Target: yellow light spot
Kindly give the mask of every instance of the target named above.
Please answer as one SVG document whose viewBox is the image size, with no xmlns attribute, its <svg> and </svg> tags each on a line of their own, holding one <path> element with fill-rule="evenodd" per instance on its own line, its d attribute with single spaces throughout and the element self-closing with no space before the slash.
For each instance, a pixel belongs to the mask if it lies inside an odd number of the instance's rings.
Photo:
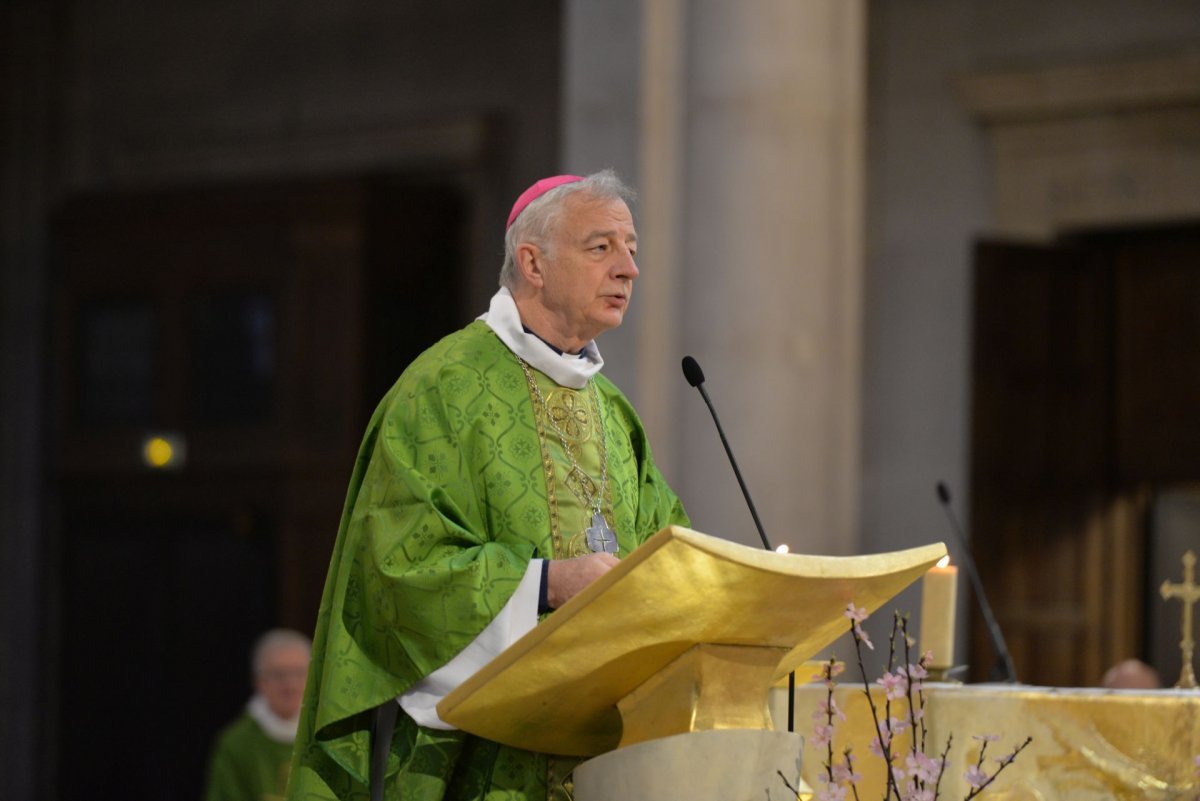
<svg viewBox="0 0 1200 801">
<path fill-rule="evenodd" d="M 781 544 L 775 548 L 776 553 L 785 554 L 789 553 L 790 549 L 787 544 Z"/>
<path fill-rule="evenodd" d="M 169 441 L 161 437 L 151 437 L 144 442 L 143 453 L 146 464 L 154 468 L 163 468 L 169 465 L 174 457 L 174 448 Z"/>
<path fill-rule="evenodd" d="M 936 566 L 942 568 L 949 566 L 950 562 L 950 557 L 948 554 L 937 561 Z"/>
</svg>

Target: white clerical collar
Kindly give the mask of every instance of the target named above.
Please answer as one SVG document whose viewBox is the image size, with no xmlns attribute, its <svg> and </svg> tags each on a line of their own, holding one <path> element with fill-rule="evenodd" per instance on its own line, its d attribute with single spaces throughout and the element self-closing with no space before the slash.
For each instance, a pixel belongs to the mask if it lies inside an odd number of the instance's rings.
<svg viewBox="0 0 1200 801">
<path fill-rule="evenodd" d="M 290 720 L 279 717 L 270 708 L 265 698 L 260 694 L 255 693 L 247 704 L 246 711 L 259 725 L 267 736 L 276 741 L 283 743 L 293 743 L 297 732 L 299 716 Z"/>
<path fill-rule="evenodd" d="M 591 377 L 600 371 L 604 363 L 594 340 L 588 342 L 580 354 L 560 354 L 535 335 L 525 331 L 515 302 L 508 288 L 502 287 L 491 299 L 488 312 L 478 318 L 487 324 L 513 353 L 560 385 L 576 389 L 583 389 Z"/>
</svg>

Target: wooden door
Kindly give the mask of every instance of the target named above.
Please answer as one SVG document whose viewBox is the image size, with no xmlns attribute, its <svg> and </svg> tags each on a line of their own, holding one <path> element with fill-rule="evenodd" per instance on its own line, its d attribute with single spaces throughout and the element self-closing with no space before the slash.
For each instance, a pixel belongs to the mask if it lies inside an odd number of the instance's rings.
<svg viewBox="0 0 1200 801">
<path fill-rule="evenodd" d="M 971 473 L 973 542 L 982 577 L 1010 645 L 1020 680 L 1039 685 L 1095 686 L 1106 669 L 1125 657 L 1145 658 L 1170 681 L 1179 664 L 1150 654 L 1146 641 L 1172 639 L 1169 614 L 1153 593 L 1164 576 L 1149 575 L 1147 556 L 1156 552 L 1155 501 L 1162 494 L 1200 482 L 1200 299 L 1200 226 L 1185 225 L 1161 229 L 1104 232 L 1075 236 L 1052 248 L 984 242 L 976 250 Z M 971 656 L 973 678 L 987 678 L 993 655 L 979 616 L 973 613 Z"/>
<path fill-rule="evenodd" d="M 976 250 L 972 418 L 971 495 L 972 541 L 981 576 L 1012 654 L 1020 681 L 1051 686 L 1094 685 L 1109 663 L 1138 648 L 1140 543 L 1129 505 L 1116 494 L 1113 428 L 1114 277 L 1110 265 L 1083 249 L 984 244 Z M 974 680 L 990 679 L 994 655 L 980 617 L 972 605 L 971 674 Z"/>
</svg>

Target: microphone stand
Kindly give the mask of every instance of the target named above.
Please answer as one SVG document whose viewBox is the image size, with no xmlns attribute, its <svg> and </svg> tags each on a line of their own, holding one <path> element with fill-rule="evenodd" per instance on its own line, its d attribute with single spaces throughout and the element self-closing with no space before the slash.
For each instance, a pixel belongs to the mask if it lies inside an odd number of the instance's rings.
<svg viewBox="0 0 1200 801">
<path fill-rule="evenodd" d="M 682 361 L 682 368 L 686 379 L 690 385 L 698 389 L 708 408 L 718 431 L 720 438 L 752 516 L 758 533 L 765 549 L 769 551 L 773 551 L 749 492 L 727 439 L 714 406 L 703 385 L 704 381 L 703 371 L 693 357 L 685 356 Z M 795 670 L 788 675 L 788 697 L 787 730 L 790 734 L 794 732 L 795 696 Z"/>
<path fill-rule="evenodd" d="M 988 678 L 999 676 L 1005 683 L 1017 683 L 1015 667 L 999 626 L 994 616 L 976 568 L 975 562 L 962 530 L 952 509 L 949 489 L 944 482 L 937 482 L 937 494 L 961 551 L 963 564 L 966 568 L 975 596 L 978 600 L 991 639 L 997 656 Z"/>
<path fill-rule="evenodd" d="M 714 407 L 702 383 L 696 385 L 709 409 L 740 487 L 748 506 L 764 548 L 769 551 L 774 550 L 768 539 L 756 509 L 735 459 Z"/>
</svg>

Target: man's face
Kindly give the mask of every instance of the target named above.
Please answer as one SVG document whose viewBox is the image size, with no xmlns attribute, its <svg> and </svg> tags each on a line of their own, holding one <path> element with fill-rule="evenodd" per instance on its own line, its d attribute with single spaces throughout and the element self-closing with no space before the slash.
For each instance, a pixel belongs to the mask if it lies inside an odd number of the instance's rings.
<svg viewBox="0 0 1200 801">
<path fill-rule="evenodd" d="M 570 195 L 564 203 L 562 216 L 555 232 L 548 264 L 545 270 L 541 302 L 559 325 L 566 349 L 577 350 L 602 332 L 620 325 L 631 298 L 633 281 L 639 273 L 635 262 L 637 235 L 629 209 L 620 199 L 598 199 L 582 194 Z"/>
<path fill-rule="evenodd" d="M 307 649 L 298 645 L 284 645 L 272 649 L 264 655 L 261 668 L 256 679 L 256 688 L 265 699 L 272 712 L 283 719 L 292 719 L 298 716 L 302 700 L 310 657 Z"/>
</svg>

